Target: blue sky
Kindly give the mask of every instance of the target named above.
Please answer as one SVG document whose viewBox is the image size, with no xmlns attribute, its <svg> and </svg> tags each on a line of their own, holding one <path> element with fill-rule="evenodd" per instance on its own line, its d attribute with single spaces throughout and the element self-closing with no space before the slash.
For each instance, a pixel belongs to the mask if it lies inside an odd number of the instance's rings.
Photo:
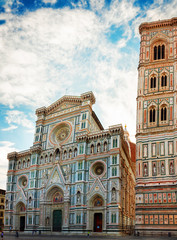
<svg viewBox="0 0 177 240">
<path fill-rule="evenodd" d="M 122 123 L 123 127 L 126 123 L 132 141 L 135 141 L 136 119 L 137 72 L 139 52 L 139 40 L 138 26 L 143 22 L 176 17 L 177 0 L 134 1 L 130 0 L 92 0 L 88 1 L 80 0 L 76 1 L 64 0 L 0 0 L 0 54 L 1 58 L 0 65 L 0 155 L 0 188 L 5 189 L 7 166 L 8 162 L 6 156 L 8 152 L 25 150 L 32 146 L 35 123 L 35 108 L 49 105 L 64 95 L 77 95 L 92 90 L 96 97 L 96 102 L 94 109 L 105 129 L 111 125 Z"/>
</svg>

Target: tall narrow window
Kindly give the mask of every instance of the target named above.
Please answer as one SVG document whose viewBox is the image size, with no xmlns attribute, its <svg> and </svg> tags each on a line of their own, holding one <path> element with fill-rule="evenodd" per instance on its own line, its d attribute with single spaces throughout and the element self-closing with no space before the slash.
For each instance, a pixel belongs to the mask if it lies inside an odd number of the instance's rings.
<svg viewBox="0 0 177 240">
<path fill-rule="evenodd" d="M 158 59 L 161 59 L 161 46 L 159 44 L 158 49 Z"/>
<path fill-rule="evenodd" d="M 161 121 L 166 121 L 167 119 L 167 111 L 166 107 L 162 107 L 161 110 Z"/>
<path fill-rule="evenodd" d="M 155 122 L 155 116 L 156 112 L 155 109 L 151 109 L 150 112 L 150 120 L 149 118 L 150 123 Z"/>
<path fill-rule="evenodd" d="M 116 138 L 114 139 L 113 140 L 113 148 L 117 147 L 117 138 Z"/>
<path fill-rule="evenodd" d="M 166 87 L 167 85 L 167 76 L 165 75 L 164 74 L 161 78 L 161 87 Z"/>
<path fill-rule="evenodd" d="M 158 59 L 157 58 L 157 47 L 155 45 L 154 50 L 154 60 Z"/>
<path fill-rule="evenodd" d="M 156 77 L 151 77 L 150 82 L 150 88 L 156 88 Z"/>
<path fill-rule="evenodd" d="M 162 45 L 162 59 L 166 58 L 165 57 L 165 47 L 166 46 Z"/>
<path fill-rule="evenodd" d="M 165 59 L 165 46 L 164 44 L 161 46 L 162 45 L 154 46 L 154 60 L 163 59 Z"/>
</svg>

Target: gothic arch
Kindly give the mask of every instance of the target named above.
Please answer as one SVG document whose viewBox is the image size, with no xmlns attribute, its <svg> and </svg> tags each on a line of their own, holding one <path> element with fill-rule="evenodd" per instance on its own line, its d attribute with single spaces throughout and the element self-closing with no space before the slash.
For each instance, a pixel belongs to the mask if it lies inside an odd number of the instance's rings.
<svg viewBox="0 0 177 240">
<path fill-rule="evenodd" d="M 158 75 L 156 71 L 155 71 L 151 72 L 151 74 L 149 76 L 149 90 L 152 90 L 150 91 L 155 90 L 156 90 L 158 86 Z"/>
<path fill-rule="evenodd" d="M 95 194 L 89 198 L 91 199 L 88 200 L 88 206 L 95 207 L 104 207 L 105 206 L 105 202 L 104 197 L 101 192 L 97 193 L 93 193 Z M 99 205 L 101 206 L 96 206 L 95 200 L 96 201 L 97 200 L 101 200 L 103 202 Z"/>
<path fill-rule="evenodd" d="M 166 60 L 168 57 L 168 48 L 169 42 L 168 44 L 168 39 L 165 35 L 161 34 L 159 34 L 155 35 L 152 39 L 150 43 L 150 61 L 162 60 Z M 158 52 L 160 48 L 161 54 L 160 52 L 161 56 L 159 59 L 158 54 Z M 155 55 L 155 47 L 157 47 L 157 52 Z M 163 47 L 164 45 L 164 51 L 163 49 L 162 45 Z M 157 55 L 156 56 L 156 57 L 153 56 Z M 162 53 L 163 51 L 164 53 Z M 164 56 L 162 55 L 164 54 Z M 159 49 L 158 48 L 159 46 Z"/>
<path fill-rule="evenodd" d="M 52 201 L 52 198 L 54 195 L 55 194 L 58 192 L 60 192 L 63 196 L 63 200 L 64 198 L 64 191 L 62 187 L 58 184 L 56 184 L 51 186 L 50 186 L 46 192 L 46 200 L 48 201 Z"/>
<path fill-rule="evenodd" d="M 26 205 L 24 201 L 23 200 L 19 200 L 16 204 L 15 209 L 17 213 L 24 212 L 26 211 Z"/>
</svg>

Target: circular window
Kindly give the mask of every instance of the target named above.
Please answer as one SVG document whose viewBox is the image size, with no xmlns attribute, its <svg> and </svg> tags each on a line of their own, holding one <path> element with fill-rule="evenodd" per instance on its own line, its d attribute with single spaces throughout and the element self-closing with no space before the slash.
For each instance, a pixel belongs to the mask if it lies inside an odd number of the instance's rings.
<svg viewBox="0 0 177 240">
<path fill-rule="evenodd" d="M 102 174 L 104 170 L 104 166 L 100 164 L 99 164 L 95 167 L 94 171 L 96 175 L 101 175 Z"/>
<path fill-rule="evenodd" d="M 106 168 L 106 164 L 102 161 L 98 161 L 94 163 L 93 162 L 90 168 L 90 173 L 92 177 L 101 177 L 105 174 Z"/>
<path fill-rule="evenodd" d="M 50 138 L 49 138 L 52 144 L 55 144 L 60 143 L 68 139 L 70 135 L 71 131 L 71 126 L 69 124 L 65 123 L 62 123 L 60 124 L 55 127 L 54 128 L 51 132 L 50 134 Z"/>
<path fill-rule="evenodd" d="M 27 186 L 27 177 L 25 176 L 21 176 L 23 177 L 20 177 L 18 181 L 18 185 L 23 188 Z"/>
</svg>

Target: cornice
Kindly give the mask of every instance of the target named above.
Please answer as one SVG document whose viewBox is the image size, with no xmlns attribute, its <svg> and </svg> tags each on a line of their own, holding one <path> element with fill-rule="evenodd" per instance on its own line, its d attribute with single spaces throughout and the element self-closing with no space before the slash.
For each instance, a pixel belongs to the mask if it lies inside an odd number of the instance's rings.
<svg viewBox="0 0 177 240">
<path fill-rule="evenodd" d="M 36 112 L 35 112 L 37 116 L 41 115 L 45 115 L 55 110 L 58 106 L 64 102 L 69 102 L 76 103 L 76 105 L 80 105 L 85 101 L 90 100 L 91 104 L 94 104 L 96 101 L 95 97 L 92 91 L 88 92 L 87 92 L 80 95 L 81 96 L 76 96 L 66 95 L 62 97 L 55 102 L 51 104 L 51 105 L 46 108 L 45 106 L 40 108 L 36 109 Z"/>
<path fill-rule="evenodd" d="M 76 140 L 78 142 L 86 141 L 90 141 L 96 139 L 104 138 L 106 137 L 110 137 L 112 135 L 116 134 L 122 136 L 123 136 L 124 130 L 123 132 L 123 128 L 121 124 L 117 125 L 114 125 L 109 127 L 109 129 L 99 131 L 85 134 L 81 134 L 77 135 Z"/>
<path fill-rule="evenodd" d="M 141 35 L 142 31 L 146 30 L 150 30 L 162 28 L 167 27 L 177 26 L 177 19 L 176 17 L 174 18 L 163 20 L 156 21 L 152 22 L 146 22 L 142 23 L 139 27 L 139 32 Z"/>
<path fill-rule="evenodd" d="M 150 135 L 155 135 L 161 133 L 166 133 L 167 131 L 170 132 L 175 132 L 177 129 L 175 126 L 171 126 L 167 125 L 169 126 L 164 126 L 160 127 L 150 128 L 144 129 L 137 133 L 136 132 L 136 136 L 135 137 L 147 135 L 152 134 Z"/>
<path fill-rule="evenodd" d="M 142 62 L 144 63 L 139 63 L 138 68 L 138 69 L 143 68 L 147 69 L 163 67 L 169 67 L 173 64 L 177 62 L 177 58 L 172 58 L 174 59 L 168 59 L 168 61 L 164 60 L 156 60 L 152 62 L 153 61 Z"/>
</svg>

